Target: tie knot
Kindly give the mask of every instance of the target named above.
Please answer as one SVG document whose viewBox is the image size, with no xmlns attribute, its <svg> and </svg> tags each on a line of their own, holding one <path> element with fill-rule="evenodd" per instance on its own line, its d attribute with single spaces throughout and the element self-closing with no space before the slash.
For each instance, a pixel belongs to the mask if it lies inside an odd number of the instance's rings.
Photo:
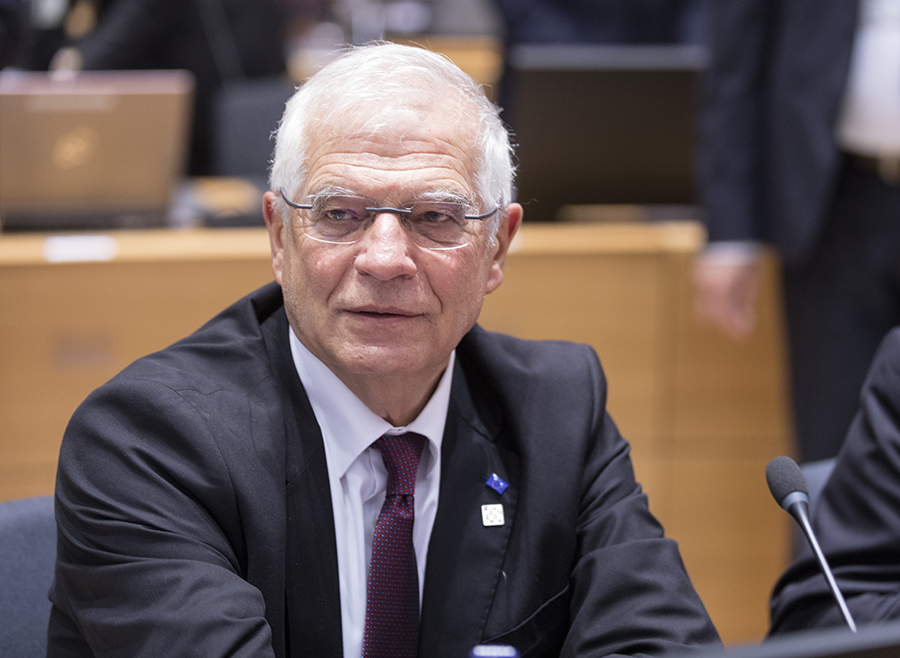
<svg viewBox="0 0 900 658">
<path fill-rule="evenodd" d="M 400 435 L 392 436 L 384 435 L 372 444 L 381 454 L 388 475 L 386 495 L 413 495 L 415 490 L 415 480 L 418 464 L 425 442 L 425 437 L 414 433 L 407 433 Z"/>
</svg>

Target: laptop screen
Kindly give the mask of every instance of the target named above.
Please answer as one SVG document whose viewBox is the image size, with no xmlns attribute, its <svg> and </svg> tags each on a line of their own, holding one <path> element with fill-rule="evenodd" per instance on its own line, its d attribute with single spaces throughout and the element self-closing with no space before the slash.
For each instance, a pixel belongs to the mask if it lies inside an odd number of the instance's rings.
<svg viewBox="0 0 900 658">
<path fill-rule="evenodd" d="M 64 79 L 49 73 L 6 71 L 0 73 L 0 227 L 4 230 L 50 230 L 145 227 L 163 224 L 177 181 L 185 172 L 193 94 L 193 77 L 184 71 L 84 72 Z"/>
<path fill-rule="evenodd" d="M 507 105 L 504 114 L 518 144 L 517 200 L 526 205 L 525 219 L 554 221 L 557 210 L 564 204 L 650 204 L 691 205 L 696 203 L 693 167 L 696 84 L 706 62 L 705 49 L 695 46 L 552 46 L 539 45 L 514 47 L 509 56 Z"/>
</svg>

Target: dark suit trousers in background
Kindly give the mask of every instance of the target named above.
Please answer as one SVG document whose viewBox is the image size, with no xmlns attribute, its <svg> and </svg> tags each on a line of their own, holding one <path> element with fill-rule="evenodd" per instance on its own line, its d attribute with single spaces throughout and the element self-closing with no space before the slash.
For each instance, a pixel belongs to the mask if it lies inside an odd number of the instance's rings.
<svg viewBox="0 0 900 658">
<path fill-rule="evenodd" d="M 790 348 L 795 420 L 802 461 L 813 461 L 836 455 L 858 407 L 859 392 L 872 357 L 887 332 L 900 323 L 900 185 L 885 184 L 874 172 L 861 171 L 845 165 L 836 186 L 834 202 L 819 244 L 810 260 L 801 266 L 784 266 L 785 301 Z M 831 360 L 823 360 L 816 355 L 831 354 Z"/>
</svg>

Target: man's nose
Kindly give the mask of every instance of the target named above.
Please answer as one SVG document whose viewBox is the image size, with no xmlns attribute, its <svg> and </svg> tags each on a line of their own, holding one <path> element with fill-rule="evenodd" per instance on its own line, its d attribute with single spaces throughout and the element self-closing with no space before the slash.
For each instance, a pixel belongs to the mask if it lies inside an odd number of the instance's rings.
<svg viewBox="0 0 900 658">
<path fill-rule="evenodd" d="M 386 211 L 377 213 L 372 222 L 360 241 L 361 250 L 356 259 L 355 264 L 358 270 L 382 280 L 386 280 L 401 276 L 414 275 L 416 268 L 411 252 L 414 247 L 412 237 L 403 225 L 402 216 L 398 213 Z"/>
</svg>

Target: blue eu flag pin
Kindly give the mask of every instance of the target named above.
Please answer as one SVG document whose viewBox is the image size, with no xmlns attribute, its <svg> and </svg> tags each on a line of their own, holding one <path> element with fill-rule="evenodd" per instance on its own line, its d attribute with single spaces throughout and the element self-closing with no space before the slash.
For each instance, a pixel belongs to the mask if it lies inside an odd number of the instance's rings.
<svg viewBox="0 0 900 658">
<path fill-rule="evenodd" d="M 485 484 L 489 487 L 496 491 L 497 493 L 502 495 L 505 491 L 508 488 L 509 484 L 499 477 L 496 473 L 492 473 L 490 477 L 486 480 Z"/>
</svg>

